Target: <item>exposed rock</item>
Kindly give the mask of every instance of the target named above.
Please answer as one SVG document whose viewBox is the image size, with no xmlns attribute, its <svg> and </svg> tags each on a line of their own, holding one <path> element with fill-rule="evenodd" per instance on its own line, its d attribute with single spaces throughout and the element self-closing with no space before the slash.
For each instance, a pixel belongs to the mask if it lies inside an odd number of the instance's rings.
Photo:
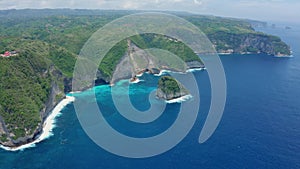
<svg viewBox="0 0 300 169">
<path fill-rule="evenodd" d="M 129 40 L 128 41 L 128 48 L 126 53 L 119 62 L 116 67 L 113 73 L 113 75 L 111 79 L 107 79 L 104 81 L 109 82 L 112 84 L 122 79 L 135 79 L 137 74 L 138 75 L 144 73 L 144 72 L 148 72 L 152 74 L 159 74 L 162 69 L 169 70 L 176 72 L 184 72 L 189 68 L 204 68 L 204 64 L 198 61 L 194 61 L 188 62 L 186 63 L 182 61 L 177 63 L 179 63 L 183 65 L 181 66 L 185 69 L 176 69 L 166 63 L 162 63 L 158 58 L 158 57 L 153 56 L 151 52 L 142 49 L 138 47 L 133 43 Z M 100 75 L 97 79 L 101 79 Z"/>
<path fill-rule="evenodd" d="M 254 54 L 262 53 L 272 55 L 291 55 L 290 47 L 283 42 L 282 42 L 280 38 L 273 36 L 262 34 L 254 34 L 250 33 L 244 34 L 235 34 L 221 31 L 216 33 L 207 35 L 209 38 L 215 46 L 218 53 L 223 53 L 230 54 L 234 53 L 237 54 L 241 54 L 256 53 Z"/>
<path fill-rule="evenodd" d="M 188 68 L 190 69 L 197 68 L 205 68 L 204 64 L 198 61 L 190 61 L 192 62 L 188 62 L 186 63 Z"/>
<path fill-rule="evenodd" d="M 168 100 L 170 100 L 182 97 L 183 96 L 185 96 L 189 94 L 189 91 L 179 82 L 177 80 L 170 76 L 162 76 L 159 80 L 158 84 L 158 88 L 156 92 L 156 96 L 161 99 Z"/>
<path fill-rule="evenodd" d="M 1 116 L 0 117 L 0 136 L 3 137 L 1 136 L 5 137 L 8 132 L 5 126 L 5 124 Z"/>
<path fill-rule="evenodd" d="M 60 89 L 58 82 L 62 80 L 63 76 L 61 72 L 57 70 L 52 66 L 51 66 L 49 70 L 55 79 L 54 78 L 51 84 L 51 90 L 48 99 L 40 113 L 41 121 L 31 135 L 27 135 L 24 137 L 17 138 L 16 140 L 13 139 L 13 135 L 5 128 L 5 123 L 0 116 L 0 134 L 8 136 L 6 141 L 4 142 L 3 143 L 0 139 L 0 144 L 10 147 L 15 147 L 34 141 L 37 136 L 42 132 L 44 122 L 48 116 L 49 114 L 54 108 L 65 96 L 65 95 L 62 89 Z"/>
<path fill-rule="evenodd" d="M 138 76 L 135 76 L 131 78 L 130 81 L 131 82 L 136 82 L 134 81 L 140 80 L 136 77 Z"/>
<path fill-rule="evenodd" d="M 135 75 L 135 73 L 133 69 L 133 65 L 127 52 L 122 58 L 118 64 L 117 65 L 115 70 L 113 74 L 113 76 L 111 80 L 111 84 L 112 84 L 122 79 L 129 79 L 134 77 Z"/>
<path fill-rule="evenodd" d="M 152 74 L 159 74 L 160 72 L 160 70 L 156 68 L 150 68 L 148 71 Z"/>
</svg>

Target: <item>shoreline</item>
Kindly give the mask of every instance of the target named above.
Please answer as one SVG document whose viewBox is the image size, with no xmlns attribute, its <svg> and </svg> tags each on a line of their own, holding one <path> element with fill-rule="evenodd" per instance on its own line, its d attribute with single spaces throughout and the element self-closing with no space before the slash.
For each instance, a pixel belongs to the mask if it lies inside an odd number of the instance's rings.
<svg viewBox="0 0 300 169">
<path fill-rule="evenodd" d="M 0 144 L 0 148 L 5 150 L 8 151 L 21 151 L 25 149 L 35 147 L 37 143 L 39 143 L 47 139 L 52 136 L 53 136 L 53 129 L 57 126 L 55 125 L 56 121 L 56 117 L 59 117 L 61 114 L 61 112 L 65 106 L 66 107 L 69 104 L 73 102 L 74 102 L 75 98 L 71 96 L 66 96 L 66 98 L 60 101 L 51 112 L 44 122 L 43 127 L 42 133 L 32 142 L 16 147 L 8 147 L 1 145 Z"/>
<path fill-rule="evenodd" d="M 187 70 L 186 73 L 190 73 L 193 72 L 206 70 L 205 66 L 204 68 L 192 68 Z"/>
<path fill-rule="evenodd" d="M 177 72 L 169 70 L 162 69 L 159 74 L 154 74 L 154 76 L 158 76 L 159 77 L 166 74 L 167 73 L 177 73 L 181 74 L 192 73 L 193 72 L 206 70 L 206 68 L 204 67 L 200 67 L 198 68 L 190 68 L 188 69 L 184 72 Z"/>
<path fill-rule="evenodd" d="M 191 94 L 187 94 L 189 95 L 181 96 L 181 97 L 169 100 L 164 101 L 169 104 L 176 103 L 180 103 L 190 100 L 193 96 Z"/>
<path fill-rule="evenodd" d="M 66 98 L 60 101 L 51 112 L 44 122 L 43 127 L 42 133 L 33 141 L 29 143 L 15 147 L 9 147 L 1 145 L 0 144 L 0 149 L 13 152 L 18 151 L 22 151 L 25 149 L 29 148 L 36 147 L 36 144 L 41 142 L 53 136 L 52 130 L 56 127 L 55 123 L 56 121 L 56 117 L 60 117 L 62 109 L 69 104 L 75 101 L 75 97 L 67 95 L 66 94 Z M 188 100 L 192 98 L 192 95 L 186 95 L 175 99 L 164 101 L 167 103 L 180 103 Z M 185 72 L 183 73 L 187 73 L 204 70 L 207 68 L 193 68 L 189 69 Z M 167 70 L 161 70 L 159 74 L 152 74 L 155 76 L 161 76 L 165 74 L 166 73 L 171 72 L 173 71 Z M 131 82 L 129 81 L 130 83 L 138 83 L 142 81 L 144 81 L 137 78 L 135 81 Z M 70 94 L 77 93 L 81 93 L 81 91 L 77 91 L 73 92 L 70 92 Z M 140 73 L 138 77 L 141 77 L 144 74 Z"/>
<path fill-rule="evenodd" d="M 277 55 L 262 53 L 253 53 L 249 52 L 243 53 L 217 53 L 217 54 L 222 56 L 231 55 L 266 55 L 279 58 L 290 58 L 295 56 L 293 56 L 293 52 L 292 50 L 290 55 Z"/>
<path fill-rule="evenodd" d="M 293 58 L 295 56 L 291 55 L 285 55 L 281 56 L 273 56 L 276 58 Z"/>
<path fill-rule="evenodd" d="M 133 81 L 129 80 L 129 83 L 134 84 L 138 83 L 144 81 L 139 79 L 140 78 L 137 78 Z"/>
</svg>

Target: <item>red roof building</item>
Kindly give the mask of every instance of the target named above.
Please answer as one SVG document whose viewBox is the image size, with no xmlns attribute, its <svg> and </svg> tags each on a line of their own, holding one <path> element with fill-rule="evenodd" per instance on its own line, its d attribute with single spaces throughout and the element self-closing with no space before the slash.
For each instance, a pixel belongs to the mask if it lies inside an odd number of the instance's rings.
<svg viewBox="0 0 300 169">
<path fill-rule="evenodd" d="M 8 51 L 7 50 L 4 54 L 5 57 L 7 57 L 11 56 L 11 53 Z"/>
</svg>

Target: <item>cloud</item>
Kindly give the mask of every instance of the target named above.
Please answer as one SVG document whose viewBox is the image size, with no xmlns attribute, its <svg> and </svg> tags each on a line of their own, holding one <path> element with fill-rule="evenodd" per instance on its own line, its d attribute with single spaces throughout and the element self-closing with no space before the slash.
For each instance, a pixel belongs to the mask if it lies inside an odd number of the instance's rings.
<svg viewBox="0 0 300 169">
<path fill-rule="evenodd" d="M 198 0 L 194 0 L 194 3 L 197 5 L 202 5 L 204 3 L 202 1 Z"/>
<path fill-rule="evenodd" d="M 164 9 L 173 9 L 190 10 L 193 4 L 197 4 L 198 5 L 202 4 L 202 0 L 70 0 L 66 1 L 56 0 L 43 0 L 39 1 L 33 0 L 21 0 L 23 1 L 15 0 L 0 0 L 0 9 L 8 9 L 13 7 L 16 8 L 59 8 L 57 7 L 64 8 L 91 8 L 96 9 L 94 8 L 105 9 L 109 8 L 120 9 L 159 9 L 157 10 Z"/>
</svg>

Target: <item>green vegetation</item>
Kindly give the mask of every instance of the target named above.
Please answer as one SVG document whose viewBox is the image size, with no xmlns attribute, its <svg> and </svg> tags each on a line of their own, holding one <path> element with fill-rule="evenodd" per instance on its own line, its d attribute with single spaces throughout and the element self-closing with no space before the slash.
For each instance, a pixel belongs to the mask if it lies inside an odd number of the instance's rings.
<svg viewBox="0 0 300 169">
<path fill-rule="evenodd" d="M 279 37 L 274 36 L 265 34 L 261 32 L 257 32 L 252 28 L 251 23 L 257 24 L 257 21 L 243 20 L 230 18 L 226 18 L 211 16 L 203 16 L 195 15 L 193 16 L 184 16 L 184 18 L 191 22 L 200 28 L 200 30 L 204 32 L 214 45 L 215 45 L 218 52 L 222 53 L 228 50 L 233 50 L 233 53 L 248 53 L 246 52 L 255 53 L 263 53 L 273 55 L 283 54 L 284 55 L 289 55 L 291 54 L 289 46 L 284 43 Z"/>
<path fill-rule="evenodd" d="M 50 58 L 54 63 L 66 76 L 71 77 L 72 75 L 75 59 L 81 48 L 91 35 L 101 27 L 112 20 L 125 15 L 135 13 L 132 11 L 111 11 L 89 10 L 53 10 L 48 9 L 44 10 L 10 10 L 0 12 L 0 51 L 6 51 L 8 45 L 17 42 L 21 39 L 38 40 L 51 44 L 50 48 L 61 48 L 59 53 L 52 53 Z M 290 55 L 289 47 L 278 38 L 272 41 L 273 36 L 266 35 L 262 33 L 256 32 L 248 21 L 235 19 L 210 16 L 192 15 L 182 15 L 182 17 L 193 23 L 201 29 L 216 46 L 217 52 L 223 52 L 232 49 L 234 53 L 242 53 L 247 52 L 275 54 L 280 53 Z M 169 38 L 162 35 L 146 34 L 136 36 L 129 38 L 142 49 L 151 48 L 157 48 L 167 50 L 178 56 L 186 62 L 199 59 L 190 48 L 180 42 L 172 41 L 168 40 Z M 124 40 L 111 49 L 107 56 L 103 61 L 99 68 L 104 76 L 110 78 L 115 67 L 119 60 L 124 54 L 126 45 Z M 262 36 L 271 38 L 264 40 L 269 42 L 268 46 L 275 50 L 267 51 L 259 48 L 259 44 L 249 44 L 242 48 L 239 48 L 249 35 L 257 36 L 253 39 L 258 39 Z"/>
<path fill-rule="evenodd" d="M 13 132 L 17 138 L 21 136 L 25 136 L 25 129 L 30 133 L 34 132 L 33 131 L 41 121 L 40 114 L 36 113 L 41 111 L 43 105 L 46 101 L 50 91 L 51 76 L 49 73 L 45 73 L 47 69 L 48 63 L 41 56 L 37 55 L 37 51 L 26 50 L 17 57 L 7 58 L 0 58 L 0 65 L 1 63 L 0 72 L 0 101 L 2 109 L 1 110 L 0 115 L 4 118 L 9 130 Z"/>
<path fill-rule="evenodd" d="M 49 44 L 42 42 L 29 40 L 29 41 L 21 41 L 15 49 L 20 49 L 18 56 L 13 56 L 9 58 L 0 58 L 0 106 L 1 104 L 0 114 L 3 118 L 7 126 L 7 129 L 15 135 L 14 139 L 28 135 L 33 134 L 34 131 L 41 122 L 41 116 L 39 113 L 44 107 L 45 102 L 47 101 L 51 90 L 51 83 L 57 80 L 56 75 L 53 75 L 50 68 L 53 63 L 46 57 L 50 57 Z M 53 48 L 51 51 L 55 51 Z"/>
<path fill-rule="evenodd" d="M 193 50 L 188 47 L 188 46 L 181 42 L 171 38 L 163 35 L 149 34 L 144 34 L 137 36 L 139 35 L 130 38 L 137 46 L 143 49 L 147 49 L 152 48 L 162 49 L 170 52 L 176 55 L 186 62 L 194 61 L 198 61 L 201 62 L 201 61 L 197 55 L 195 54 Z"/>
<path fill-rule="evenodd" d="M 158 84 L 158 88 L 156 92 L 157 97 L 162 99 L 169 100 L 170 100 L 184 96 L 189 94 L 189 92 L 182 84 L 172 77 L 170 76 L 164 76 L 160 78 Z"/>
<path fill-rule="evenodd" d="M 51 45 L 50 44 L 49 51 L 49 55 L 47 55 L 48 57 L 53 63 L 57 68 L 63 72 L 66 77 L 72 77 L 73 75 L 74 66 L 76 62 L 76 55 L 70 52 L 64 48 Z"/>
<path fill-rule="evenodd" d="M 198 56 L 187 46 L 184 43 L 172 40 L 168 37 L 162 35 L 150 34 L 144 34 L 140 35 L 136 35 L 129 38 L 132 42 L 142 49 L 146 49 L 155 48 L 165 50 L 170 52 L 176 55 L 184 61 L 187 62 L 194 61 L 198 61 L 202 63 Z M 105 77 L 111 78 L 114 70 L 117 65 L 118 64 L 120 59 L 125 55 L 128 49 L 127 39 L 124 40 L 116 44 L 107 54 L 99 66 L 99 69 Z M 176 67 L 180 67 L 177 64 Z"/>
<path fill-rule="evenodd" d="M 169 94 L 174 94 L 180 92 L 181 89 L 176 79 L 173 78 L 169 76 L 162 76 L 159 81 L 158 84 L 158 85 L 164 93 Z"/>
<path fill-rule="evenodd" d="M 2 142 L 6 142 L 8 140 L 6 135 L 4 134 L 2 135 L 0 135 L 0 141 Z"/>
<path fill-rule="evenodd" d="M 110 79 L 112 78 L 113 72 L 115 69 L 115 68 L 119 62 L 120 59 L 124 56 L 127 51 L 127 42 L 128 41 L 124 40 L 118 43 L 112 48 L 110 50 L 107 54 L 103 59 L 100 65 L 99 66 L 99 70 L 102 72 L 103 76 L 107 77 Z"/>
<path fill-rule="evenodd" d="M 191 15 L 190 15 L 186 16 L 182 16 L 184 18 L 200 28 L 205 34 L 213 34 L 216 32 L 223 32 L 237 34 L 254 33 L 258 33 L 252 27 L 250 23 L 246 20 L 227 18 L 212 16 Z"/>
<path fill-rule="evenodd" d="M 60 10 L 53 10 L 49 9 L 41 10 L 35 10 L 27 9 L 25 10 L 10 10 L 0 11 L 0 50 L 1 54 L 5 52 L 14 50 L 18 51 L 18 55 L 13 57 L 5 58 L 0 57 L 0 115 L 5 122 L 6 127 L 10 133 L 0 136 L 0 141 L 3 142 L 9 134 L 13 134 L 15 139 L 32 134 L 42 122 L 42 118 L 40 113 L 45 107 L 45 103 L 49 99 L 51 90 L 53 83 L 57 84 L 62 91 L 64 87 L 70 88 L 70 84 L 65 82 L 66 79 L 70 80 L 73 74 L 73 70 L 77 56 L 84 44 L 94 32 L 107 23 L 124 15 L 134 13 L 129 11 L 73 10 L 64 9 Z M 204 32 L 216 47 L 218 52 L 231 49 L 236 53 L 251 52 L 274 54 L 290 54 L 289 47 L 277 37 L 264 34 L 255 31 L 247 21 L 209 16 L 187 15 L 181 16 L 197 26 Z M 155 48 L 166 50 L 180 57 L 183 61 L 187 62 L 196 60 L 201 62 L 196 54 L 183 43 L 164 35 L 146 34 L 130 37 L 130 40 L 142 49 Z M 105 57 L 99 66 L 99 69 L 105 78 L 110 79 L 116 66 L 127 51 L 127 40 L 125 39 L 112 48 Z M 170 93 L 179 91 L 180 87 L 175 80 L 165 77 L 160 81 L 161 85 L 169 86 L 163 92 Z M 57 94 L 54 99 L 59 100 L 63 97 L 63 94 Z"/>
</svg>

